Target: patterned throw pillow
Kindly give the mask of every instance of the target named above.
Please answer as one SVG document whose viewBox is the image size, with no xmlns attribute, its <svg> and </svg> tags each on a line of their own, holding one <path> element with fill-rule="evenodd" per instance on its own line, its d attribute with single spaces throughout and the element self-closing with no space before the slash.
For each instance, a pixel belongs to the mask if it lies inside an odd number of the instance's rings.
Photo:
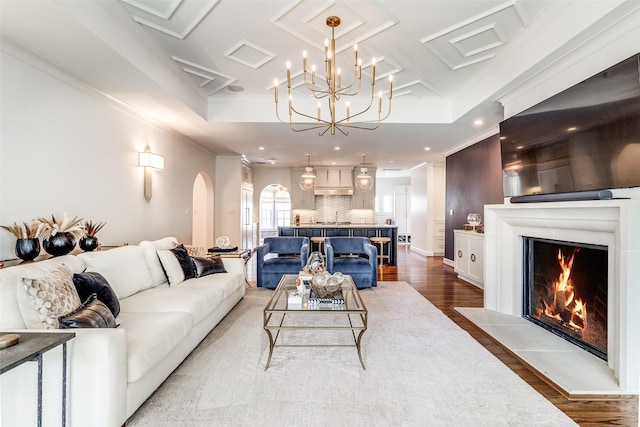
<svg viewBox="0 0 640 427">
<path fill-rule="evenodd" d="M 194 257 L 205 257 L 207 253 L 204 246 L 199 246 L 189 245 L 179 244 L 174 242 L 173 244 L 173 248 L 175 248 L 179 246 L 183 246 L 186 250 L 189 256 Z"/>
<path fill-rule="evenodd" d="M 41 323 L 40 327 L 46 329 L 58 329 L 58 318 L 67 314 L 77 309 L 82 303 L 79 297 L 73 282 L 73 274 L 67 266 L 62 265 L 42 277 L 33 279 L 25 278 L 21 281 L 24 291 L 28 298 L 33 303 L 31 309 L 35 308 L 36 314 Z"/>
</svg>

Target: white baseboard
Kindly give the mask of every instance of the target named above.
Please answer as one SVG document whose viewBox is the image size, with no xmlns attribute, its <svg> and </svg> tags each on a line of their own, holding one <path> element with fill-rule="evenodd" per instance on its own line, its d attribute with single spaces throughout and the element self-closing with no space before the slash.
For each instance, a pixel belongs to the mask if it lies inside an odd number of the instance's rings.
<svg viewBox="0 0 640 427">
<path fill-rule="evenodd" d="M 410 250 L 419 254 L 420 254 L 424 256 L 429 256 L 427 251 L 425 251 L 419 248 L 414 247 L 416 246 L 411 246 Z"/>
<path fill-rule="evenodd" d="M 445 258 L 443 258 L 443 264 L 451 267 L 455 267 L 455 262 L 449 259 Z"/>
</svg>

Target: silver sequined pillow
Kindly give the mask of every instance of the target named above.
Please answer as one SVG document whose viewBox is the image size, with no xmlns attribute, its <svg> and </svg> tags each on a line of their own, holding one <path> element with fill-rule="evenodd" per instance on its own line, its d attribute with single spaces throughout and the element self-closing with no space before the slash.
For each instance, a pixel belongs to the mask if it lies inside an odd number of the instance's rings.
<svg viewBox="0 0 640 427">
<path fill-rule="evenodd" d="M 39 325 L 31 325 L 27 324 L 28 327 L 38 327 L 46 329 L 55 329 L 59 327 L 58 318 L 74 311 L 82 304 L 75 287 L 73 283 L 73 274 L 67 266 L 62 265 L 43 277 L 37 278 L 23 278 L 22 283 L 25 294 L 31 302 L 31 307 L 20 306 L 26 321 L 26 317 L 35 318 L 32 316 L 25 316 L 25 310 L 35 310 L 36 318 L 42 323 Z"/>
</svg>

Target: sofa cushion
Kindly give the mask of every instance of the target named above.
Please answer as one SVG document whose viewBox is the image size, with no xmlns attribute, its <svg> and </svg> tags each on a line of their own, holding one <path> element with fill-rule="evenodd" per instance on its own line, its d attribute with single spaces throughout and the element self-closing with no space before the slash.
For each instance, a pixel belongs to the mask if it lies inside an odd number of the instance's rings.
<svg viewBox="0 0 640 427">
<path fill-rule="evenodd" d="M 77 256 L 82 258 L 87 266 L 87 271 L 94 271 L 100 273 L 108 282 L 115 292 L 117 297 L 121 299 L 153 286 L 153 280 L 144 255 L 144 249 L 138 246 L 123 246 L 105 251 L 89 252 L 84 252 Z"/>
<path fill-rule="evenodd" d="M 104 303 L 97 299 L 97 295 L 94 293 L 87 298 L 85 302 L 77 309 L 66 315 L 59 317 L 59 327 L 63 329 L 72 328 L 111 328 L 116 327 L 116 322 L 112 312 Z"/>
<path fill-rule="evenodd" d="M 119 301 L 115 293 L 105 278 L 100 273 L 94 272 L 85 272 L 83 273 L 77 273 L 73 275 L 73 281 L 79 296 L 82 301 L 87 300 L 92 294 L 96 294 L 98 300 L 99 300 L 109 308 L 114 317 L 118 316 L 120 309 Z"/>
<path fill-rule="evenodd" d="M 142 247 L 144 251 L 144 256 L 151 274 L 153 286 L 156 286 L 167 283 L 167 277 L 156 252 L 162 250 L 167 250 L 172 249 L 177 242 L 176 237 L 167 237 L 162 239 L 151 241 L 146 240 L 140 242 L 138 246 Z"/>
<path fill-rule="evenodd" d="M 141 379 L 151 369 L 170 354 L 189 334 L 193 326 L 193 318 L 189 313 L 181 312 L 127 312 L 123 310 L 118 318 L 119 329 L 126 329 L 127 375 L 127 383 L 133 383 Z M 156 288 L 144 292 L 153 292 Z"/>
<path fill-rule="evenodd" d="M 227 272 L 224 265 L 221 255 L 217 255 L 209 258 L 197 257 L 191 257 L 194 263 L 196 268 L 196 277 L 201 277 L 212 274 L 221 273 L 225 273 Z"/>
<path fill-rule="evenodd" d="M 121 301 L 121 313 L 143 312 L 152 313 L 184 312 L 190 314 L 194 324 L 198 323 L 215 310 L 224 299 L 224 290 L 220 287 L 211 287 L 191 288 L 182 286 L 198 279 L 192 279 L 177 286 L 160 286 L 132 296 Z"/>
<path fill-rule="evenodd" d="M 27 328 L 54 329 L 59 327 L 58 318 L 72 312 L 80 306 L 81 302 L 72 280 L 73 273 L 67 266 L 62 265 L 49 273 L 39 278 L 23 278 L 22 283 L 23 292 L 18 292 L 18 302 Z"/>
</svg>

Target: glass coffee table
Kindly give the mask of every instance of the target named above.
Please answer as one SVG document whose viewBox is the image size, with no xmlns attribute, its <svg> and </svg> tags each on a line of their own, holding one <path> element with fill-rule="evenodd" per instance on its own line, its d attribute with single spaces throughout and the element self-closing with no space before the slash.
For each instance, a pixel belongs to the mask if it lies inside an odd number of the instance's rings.
<svg viewBox="0 0 640 427">
<path fill-rule="evenodd" d="M 302 303 L 294 304 L 288 303 L 289 294 L 296 291 L 296 283 L 297 275 L 284 275 L 275 290 L 273 295 L 265 307 L 263 315 L 264 327 L 269 339 L 269 354 L 265 369 L 269 367 L 274 348 L 279 347 L 356 347 L 361 366 L 365 369 L 361 352 L 361 338 L 367 327 L 367 309 L 360 297 L 359 293 L 350 276 L 345 275 L 342 285 L 342 291 L 344 303 L 314 303 L 309 301 L 309 290 L 308 285 Z M 353 338 L 353 344 L 326 344 L 322 343 L 306 344 L 277 344 L 280 334 L 289 331 L 298 331 L 300 330 L 323 331 L 349 331 Z M 316 322 L 317 317 L 329 316 L 332 318 L 323 323 L 321 318 Z M 305 316 L 312 316 L 316 316 L 312 322 L 305 322 Z M 344 322 L 337 320 L 336 316 L 345 318 Z"/>
</svg>

